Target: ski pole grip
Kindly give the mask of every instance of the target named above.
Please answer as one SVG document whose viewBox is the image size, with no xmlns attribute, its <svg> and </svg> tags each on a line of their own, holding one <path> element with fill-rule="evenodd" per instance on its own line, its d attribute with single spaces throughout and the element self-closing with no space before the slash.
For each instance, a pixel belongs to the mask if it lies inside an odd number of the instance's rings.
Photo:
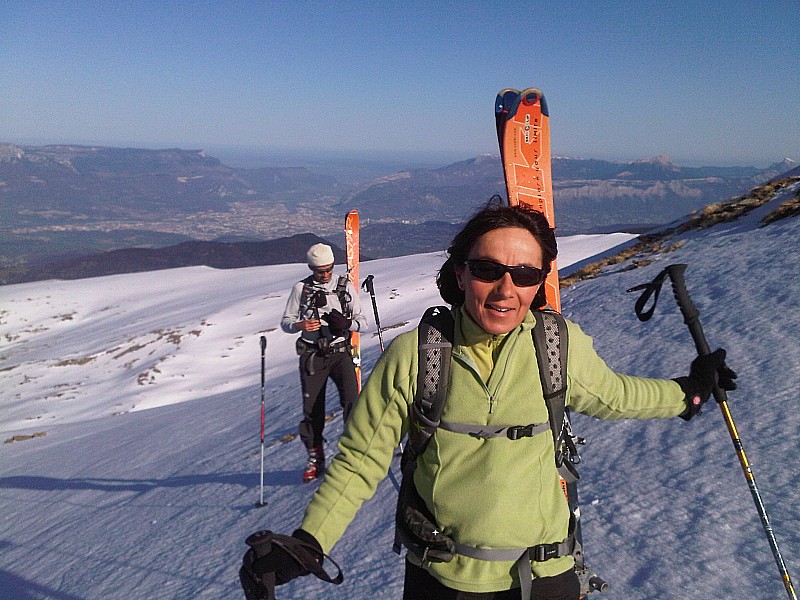
<svg viewBox="0 0 800 600">
<path fill-rule="evenodd" d="M 687 264 L 675 264 L 664 268 L 671 280 L 674 295 L 686 323 L 688 324 L 699 317 L 699 311 L 693 303 L 686 287 L 684 274 L 687 267 Z"/>
<path fill-rule="evenodd" d="M 685 284 L 684 273 L 687 267 L 686 263 L 667 266 L 665 270 L 669 275 L 676 300 L 693 339 L 699 356 L 704 356 L 710 354 L 711 350 L 703 330 L 699 317 L 700 313 L 692 301 Z M 718 403 L 727 402 L 727 392 L 715 384 L 712 391 L 715 399 Z"/>
<path fill-rule="evenodd" d="M 264 353 L 266 349 L 267 346 L 267 342 L 266 337 L 262 335 L 260 338 L 260 344 L 262 353 Z"/>
<path fill-rule="evenodd" d="M 258 558 L 265 556 L 272 552 L 272 540 L 274 535 L 272 531 L 266 530 L 261 530 L 250 535 L 245 541 L 246 544 L 251 547 Z"/>
<path fill-rule="evenodd" d="M 706 339 L 699 320 L 700 313 L 694 304 L 690 296 L 686 287 L 684 275 L 687 265 L 685 264 L 675 264 L 665 268 L 669 276 L 672 284 L 673 292 L 680 310 L 684 318 L 684 322 L 688 326 L 698 352 L 702 356 L 710 353 L 710 348 Z"/>
<path fill-rule="evenodd" d="M 370 295 L 374 295 L 374 287 L 373 283 L 374 275 L 368 275 L 362 284 L 362 288 L 366 290 Z"/>
</svg>

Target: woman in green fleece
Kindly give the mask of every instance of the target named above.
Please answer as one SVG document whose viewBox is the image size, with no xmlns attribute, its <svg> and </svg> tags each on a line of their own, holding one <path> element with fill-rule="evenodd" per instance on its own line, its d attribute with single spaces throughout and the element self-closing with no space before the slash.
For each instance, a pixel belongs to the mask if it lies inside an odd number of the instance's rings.
<svg viewBox="0 0 800 600">
<path fill-rule="evenodd" d="M 448 393 L 442 421 L 483 425 L 548 422 L 531 333 L 535 318 L 529 309 L 544 307 L 543 283 L 557 252 L 554 232 L 540 213 L 520 208 L 489 204 L 471 219 L 453 241 L 437 281 L 443 299 L 453 306 L 455 324 Z M 488 439 L 439 429 L 417 461 L 412 483 L 439 530 L 460 545 L 490 549 L 524 548 L 560 542 L 567 537 L 570 515 L 555 466 L 553 439 L 549 432 L 514 440 L 499 437 Z M 319 559 L 336 544 L 364 501 L 371 497 L 390 467 L 396 446 L 409 429 L 409 412 L 417 387 L 418 335 L 416 330 L 398 336 L 376 364 L 351 414 L 334 460 L 308 507 L 302 523 L 293 536 L 314 548 Z M 593 349 L 591 340 L 575 323 L 568 322 L 569 344 L 567 405 L 573 410 L 602 419 L 690 417 L 698 413 L 715 383 L 732 390 L 735 374 L 724 365 L 724 350 L 693 361 L 689 377 L 667 380 L 632 377 L 612 372 Z M 571 554 L 531 563 L 532 585 L 521 584 L 516 560 L 486 560 L 457 554 L 448 562 L 424 561 L 409 551 L 406 562 L 404 600 L 491 599 L 520 599 L 520 589 L 532 588 L 531 600 L 578 600 L 579 586 Z M 263 556 L 247 552 L 242 584 L 252 583 L 249 598 L 259 598 L 257 585 L 267 573 L 283 583 L 309 571 L 280 547 Z"/>
</svg>

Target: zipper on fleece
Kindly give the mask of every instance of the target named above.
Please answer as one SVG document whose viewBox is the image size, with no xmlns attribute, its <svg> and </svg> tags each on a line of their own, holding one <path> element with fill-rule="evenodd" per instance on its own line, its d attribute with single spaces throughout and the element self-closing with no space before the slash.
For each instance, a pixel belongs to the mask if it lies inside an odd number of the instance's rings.
<svg viewBox="0 0 800 600">
<path fill-rule="evenodd" d="M 495 395 L 491 393 L 486 382 L 482 378 L 477 366 L 468 354 L 458 351 L 453 350 L 452 356 L 473 372 L 476 378 L 480 383 L 488 400 L 488 410 L 489 414 L 493 414 L 496 404 L 496 399 Z"/>
</svg>

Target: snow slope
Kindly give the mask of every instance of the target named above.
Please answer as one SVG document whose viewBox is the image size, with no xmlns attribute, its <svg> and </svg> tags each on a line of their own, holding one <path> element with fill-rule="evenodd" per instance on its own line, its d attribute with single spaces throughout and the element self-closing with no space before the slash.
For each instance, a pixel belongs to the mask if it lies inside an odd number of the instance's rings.
<svg viewBox="0 0 800 600">
<path fill-rule="evenodd" d="M 299 484 L 304 451 L 299 441 L 280 441 L 295 431 L 301 412 L 293 339 L 276 328 L 291 284 L 307 273 L 303 264 L 224 271 L 194 268 L 65 282 L 44 282 L 0 288 L 0 428 L 4 440 L 44 434 L 0 445 L 0 598 L 77 600 L 242 598 L 236 577 L 246 535 L 261 527 L 289 533 L 298 523 L 315 486 Z M 731 407 L 790 571 L 800 577 L 798 444 L 800 363 L 797 259 L 800 219 L 788 219 L 759 230 L 751 214 L 739 222 L 685 235 L 684 246 L 637 270 L 618 265 L 563 292 L 564 312 L 593 336 L 599 353 L 618 371 L 641 375 L 670 377 L 684 374 L 695 351 L 670 293 L 663 293 L 653 321 L 638 323 L 627 288 L 651 280 L 667 263 L 688 262 L 687 281 L 712 346 L 725 345 L 741 386 L 731 394 Z M 581 495 L 588 562 L 611 584 L 604 599 L 778 598 L 786 595 L 719 411 L 711 405 L 696 421 L 601 422 L 576 415 L 574 426 L 590 442 L 583 450 Z M 387 478 L 332 552 L 347 574 L 339 587 L 306 578 L 278 589 L 279 598 L 401 598 L 403 563 L 391 550 L 395 490 Z M 443 258 L 441 253 L 365 262 L 362 274 L 373 274 L 385 341 L 415 325 L 424 307 L 440 303 L 433 278 Z M 254 508 L 259 492 L 260 335 L 268 338 L 265 508 Z M 561 269 L 629 238 L 595 236 L 561 239 Z M 376 335 L 362 335 L 365 373 L 380 354 Z M 326 430 L 331 453 L 342 425 L 338 413 Z"/>
</svg>

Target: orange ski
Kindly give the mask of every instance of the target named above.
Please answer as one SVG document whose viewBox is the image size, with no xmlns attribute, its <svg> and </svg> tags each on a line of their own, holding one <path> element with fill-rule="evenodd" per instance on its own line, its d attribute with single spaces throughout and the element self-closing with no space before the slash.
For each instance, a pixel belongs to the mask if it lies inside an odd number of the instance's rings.
<svg viewBox="0 0 800 600">
<path fill-rule="evenodd" d="M 519 92 L 509 89 L 503 90 L 498 94 L 495 109 L 496 122 L 509 204 L 527 206 L 544 213 L 551 227 L 555 227 L 552 187 L 549 118 L 546 101 L 541 91 L 535 88 L 529 88 Z M 557 268 L 555 261 L 545 284 L 547 301 L 554 310 L 560 312 L 560 299 Z"/>
<path fill-rule="evenodd" d="M 359 234 L 359 216 L 357 210 L 352 210 L 347 214 L 345 224 L 347 274 L 348 278 L 357 292 L 359 289 L 359 266 L 360 254 L 359 249 L 360 245 Z M 359 393 L 361 389 L 361 375 L 360 332 L 351 332 L 351 344 Z"/>
<path fill-rule="evenodd" d="M 541 91 L 535 88 L 528 88 L 520 92 L 513 89 L 502 90 L 497 96 L 495 107 L 496 126 L 507 190 L 509 204 L 527 206 L 544 214 L 551 227 L 555 227 L 551 165 L 549 117 L 546 101 Z M 604 591 L 608 585 L 585 565 L 583 557 L 583 541 L 576 479 L 568 481 L 561 477 L 561 486 L 574 520 L 574 525 L 576 570 L 581 586 L 581 599 L 594 590 Z M 555 262 L 544 284 L 547 302 L 552 309 L 560 312 L 561 306 L 557 268 Z M 575 443 L 579 440 L 572 432 L 568 408 L 564 416 L 565 437 Z"/>
</svg>

